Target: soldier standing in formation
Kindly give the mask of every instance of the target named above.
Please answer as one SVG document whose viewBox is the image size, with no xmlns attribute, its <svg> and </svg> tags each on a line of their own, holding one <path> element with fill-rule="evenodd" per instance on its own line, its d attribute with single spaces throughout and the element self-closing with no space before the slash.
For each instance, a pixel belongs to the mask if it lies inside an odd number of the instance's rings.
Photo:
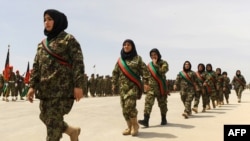
<svg viewBox="0 0 250 141">
<path fill-rule="evenodd" d="M 88 84 L 89 82 L 89 91 L 91 96 L 94 97 L 95 97 L 96 89 L 96 82 L 95 75 L 93 74 L 91 74 L 91 79 L 90 77 Z"/>
<path fill-rule="evenodd" d="M 37 52 L 34 59 L 33 68 L 30 79 L 30 86 L 29 90 L 27 94 L 27 99 L 31 102 L 33 102 L 34 95 L 36 91 L 36 98 L 40 99 L 40 118 L 46 126 L 47 132 L 47 141 L 59 141 L 62 136 L 62 133 L 65 133 L 70 136 L 71 141 L 78 141 L 78 137 L 80 133 L 80 127 L 75 127 L 71 126 L 64 121 L 64 115 L 69 113 L 71 110 L 75 100 L 78 102 L 83 96 L 83 92 L 82 88 L 84 79 L 84 69 L 83 56 L 80 45 L 74 36 L 64 31 L 68 25 L 67 17 L 62 13 L 53 9 L 49 9 L 44 12 L 43 18 L 45 28 L 43 33 L 48 37 L 38 44 Z M 60 61 L 58 57 L 61 57 Z"/>
<path fill-rule="evenodd" d="M 233 79 L 232 81 L 232 85 L 233 85 L 238 99 L 238 103 L 242 102 L 241 101 L 242 95 L 243 90 L 244 90 L 246 85 L 246 81 L 243 75 L 242 75 L 240 70 L 238 70 L 237 69 L 236 74 Z"/>
<path fill-rule="evenodd" d="M 149 125 L 149 120 L 153 105 L 154 105 L 155 99 L 157 99 L 158 105 L 159 109 L 160 107 L 161 117 L 161 125 L 166 125 L 167 123 L 166 115 L 168 110 L 167 103 L 168 91 L 166 83 L 166 73 L 168 72 L 169 68 L 167 61 L 163 60 L 161 57 L 161 55 L 158 49 L 154 48 L 149 53 L 152 60 L 153 61 L 149 63 L 148 67 L 150 74 L 151 72 L 151 76 L 149 79 L 149 89 L 146 93 L 144 111 L 144 118 L 145 119 L 137 121 L 140 122 L 138 123 L 146 127 L 150 126 Z"/>
<path fill-rule="evenodd" d="M 177 76 L 174 86 L 174 90 L 177 90 L 177 85 L 180 89 L 181 101 L 183 102 L 185 109 L 184 107 L 184 112 L 182 115 L 183 117 L 187 119 L 191 114 L 191 107 L 192 101 L 196 92 L 199 91 L 198 82 L 197 76 L 196 76 L 195 72 L 191 70 L 191 64 L 189 61 L 185 61 L 183 65 L 183 70 L 178 73 Z"/>
<path fill-rule="evenodd" d="M 112 94 L 112 84 L 111 79 L 109 75 L 106 75 L 103 82 L 104 86 L 104 92 L 105 96 L 111 96 Z"/>
<path fill-rule="evenodd" d="M 16 96 L 16 87 L 15 89 L 16 85 L 16 76 L 14 72 L 13 71 L 13 66 L 10 66 L 9 69 L 10 69 L 10 73 L 9 80 L 6 80 L 6 87 L 8 87 L 6 92 L 5 95 L 5 101 L 7 102 L 9 101 L 8 98 L 11 93 L 12 99 L 12 101 L 16 101 L 17 99 L 18 98 L 14 96 Z"/>
<path fill-rule="evenodd" d="M 20 75 L 19 70 L 17 70 L 16 73 L 16 94 L 15 92 L 16 96 L 15 94 L 17 100 L 18 95 L 19 93 L 20 99 L 20 100 L 24 100 L 25 99 L 21 96 L 24 88 L 24 77 Z"/>
<path fill-rule="evenodd" d="M 96 76 L 96 96 L 100 96 L 99 97 L 103 94 L 100 93 L 102 93 L 101 86 L 101 78 L 98 73 Z"/>
<path fill-rule="evenodd" d="M 88 78 L 87 74 L 84 74 L 83 88 L 85 98 L 86 97 L 88 97 Z"/>
<path fill-rule="evenodd" d="M 4 78 L 2 74 L 0 74 L 0 98 L 3 93 L 4 85 Z M 3 96 L 4 98 L 4 95 Z"/>
<path fill-rule="evenodd" d="M 128 39 L 123 42 L 121 52 L 121 56 L 115 66 L 112 73 L 112 89 L 114 92 L 114 88 L 118 85 L 120 88 L 120 101 L 124 118 L 127 123 L 128 128 L 124 131 L 123 130 L 123 135 L 130 135 L 134 136 L 138 135 L 139 125 L 137 121 L 137 116 L 138 112 L 136 107 L 137 99 L 140 99 L 142 94 L 141 77 L 143 78 L 143 83 L 147 90 L 149 88 L 148 83 L 149 73 L 146 65 L 143 61 L 141 57 L 137 53 L 135 45 L 133 41 L 129 39 Z"/>
</svg>

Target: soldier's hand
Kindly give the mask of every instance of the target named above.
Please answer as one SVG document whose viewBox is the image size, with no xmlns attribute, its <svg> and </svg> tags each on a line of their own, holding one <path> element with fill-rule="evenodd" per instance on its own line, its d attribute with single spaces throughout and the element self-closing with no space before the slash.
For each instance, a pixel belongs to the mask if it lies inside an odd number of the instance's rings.
<svg viewBox="0 0 250 141">
<path fill-rule="evenodd" d="M 33 103 L 33 101 L 35 90 L 33 88 L 29 88 L 28 92 L 26 97 L 29 102 Z"/>
<path fill-rule="evenodd" d="M 175 91 L 177 90 L 177 86 L 175 84 L 173 87 L 174 92 Z"/>
<path fill-rule="evenodd" d="M 144 92 L 148 92 L 150 90 L 150 86 L 148 85 L 144 85 Z"/>
<path fill-rule="evenodd" d="M 116 91 L 115 90 L 115 85 L 112 85 L 112 92 Z"/>
<path fill-rule="evenodd" d="M 74 88 L 74 97 L 77 102 L 80 101 L 81 98 L 83 98 L 83 90 L 80 88 Z"/>
</svg>

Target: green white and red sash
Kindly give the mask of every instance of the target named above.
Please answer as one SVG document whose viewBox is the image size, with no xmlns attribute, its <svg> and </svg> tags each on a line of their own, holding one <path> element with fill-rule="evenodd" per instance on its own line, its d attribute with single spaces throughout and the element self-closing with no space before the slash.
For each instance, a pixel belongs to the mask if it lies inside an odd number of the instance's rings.
<svg viewBox="0 0 250 141">
<path fill-rule="evenodd" d="M 137 85 L 140 91 L 142 92 L 142 83 L 140 77 L 133 72 L 127 65 L 125 61 L 121 58 L 119 58 L 118 61 L 118 66 L 119 66 L 121 70 L 127 78 Z"/>
<path fill-rule="evenodd" d="M 205 78 L 201 76 L 202 75 L 198 72 L 196 72 L 196 76 L 197 76 L 199 81 L 203 83 L 205 80 Z"/>
<path fill-rule="evenodd" d="M 236 81 L 237 80 L 242 86 L 245 86 L 245 83 L 244 82 L 239 79 L 241 78 L 239 78 L 236 76 L 234 77 Z"/>
<path fill-rule="evenodd" d="M 163 96 L 164 95 L 168 93 L 167 88 L 166 82 L 157 72 L 153 64 L 153 62 L 150 62 L 148 65 L 149 70 L 154 79 L 156 80 L 160 88 L 160 92 Z"/>
<path fill-rule="evenodd" d="M 194 86 L 194 85 L 191 79 L 187 73 L 183 71 L 181 71 L 180 73 L 179 71 L 180 77 L 181 75 L 183 79 L 184 78 L 190 85 Z"/>
</svg>

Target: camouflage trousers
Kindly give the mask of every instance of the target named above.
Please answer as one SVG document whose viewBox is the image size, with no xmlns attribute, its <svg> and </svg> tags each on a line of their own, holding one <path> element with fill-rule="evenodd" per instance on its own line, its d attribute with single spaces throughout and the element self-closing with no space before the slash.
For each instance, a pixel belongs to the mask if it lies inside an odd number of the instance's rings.
<svg viewBox="0 0 250 141">
<path fill-rule="evenodd" d="M 47 130 L 47 140 L 45 141 L 59 141 L 62 136 L 62 133 L 66 130 L 68 126 L 66 122 L 64 122 L 64 115 L 69 113 L 72 108 L 74 101 L 74 99 L 68 99 L 54 98 L 50 98 L 52 99 L 40 100 L 40 107 L 39 105 L 40 111 L 40 118 L 46 126 Z"/>
<path fill-rule="evenodd" d="M 205 108 L 206 108 L 206 106 L 208 103 L 209 99 L 208 95 L 205 91 L 205 89 L 202 90 L 204 91 L 197 91 L 194 96 L 194 102 L 193 107 L 199 108 L 198 107 L 198 106 L 200 102 L 200 97 L 202 97 L 202 107 Z"/>
<path fill-rule="evenodd" d="M 242 94 L 242 93 L 244 89 L 241 85 L 239 88 L 235 88 L 235 91 L 238 99 L 241 100 Z"/>
<path fill-rule="evenodd" d="M 217 101 L 219 102 L 223 102 L 224 101 L 223 92 L 223 88 L 219 88 L 221 89 L 217 90 Z"/>
<path fill-rule="evenodd" d="M 146 114 L 150 115 L 152 110 L 153 105 L 154 105 L 155 99 L 156 97 L 158 104 L 158 106 L 160 109 L 161 114 L 166 115 L 167 111 L 168 111 L 167 102 L 167 95 L 162 95 L 158 93 L 152 92 L 154 91 L 150 91 L 148 92 L 147 93 L 145 99 L 144 115 L 145 114 Z"/>
<path fill-rule="evenodd" d="M 195 93 L 194 91 L 181 91 L 180 93 L 181 97 L 181 101 L 183 102 L 185 108 L 184 111 L 186 113 L 191 114 L 191 107 L 192 101 L 194 97 Z"/>
<path fill-rule="evenodd" d="M 137 117 L 138 112 L 136 108 L 136 104 L 137 100 L 136 94 L 121 94 L 120 97 L 120 101 L 122 109 L 122 112 L 124 117 L 126 121 L 131 120 L 129 119 L 133 118 Z"/>
<path fill-rule="evenodd" d="M 23 90 L 23 87 L 21 86 L 17 86 L 16 89 L 15 96 L 18 96 L 19 93 L 20 96 L 20 98 Z"/>
<path fill-rule="evenodd" d="M 10 93 L 13 98 L 16 94 L 15 85 L 16 84 L 9 84 L 7 89 L 6 93 L 4 93 L 5 98 L 6 97 L 9 97 Z"/>
</svg>

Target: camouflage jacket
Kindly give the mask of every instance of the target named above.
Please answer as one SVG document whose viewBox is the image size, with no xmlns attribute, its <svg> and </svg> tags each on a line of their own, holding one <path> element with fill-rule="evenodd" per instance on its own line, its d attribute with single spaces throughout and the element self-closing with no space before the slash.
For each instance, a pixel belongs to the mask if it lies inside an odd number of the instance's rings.
<svg viewBox="0 0 250 141">
<path fill-rule="evenodd" d="M 225 90 L 224 92 L 228 94 L 228 92 L 229 94 L 231 89 L 230 82 L 230 78 L 228 77 L 224 77 L 224 86 L 222 86 L 226 89 Z"/>
<path fill-rule="evenodd" d="M 216 90 L 217 78 L 216 74 L 213 70 L 212 72 L 206 72 L 206 79 L 204 83 L 206 83 L 206 87 L 209 89 L 214 90 Z"/>
<path fill-rule="evenodd" d="M 14 86 L 16 82 L 16 76 L 14 72 L 11 72 L 10 77 L 8 81 L 9 84 Z"/>
<path fill-rule="evenodd" d="M 175 85 L 179 87 L 181 92 L 183 91 L 185 92 L 189 91 L 196 92 L 194 91 L 199 91 L 198 82 L 199 84 L 198 79 L 194 71 L 190 70 L 191 71 L 186 72 L 186 74 L 188 77 L 189 79 L 190 77 L 190 81 L 185 78 L 181 75 L 181 72 L 178 73 L 175 81 Z"/>
<path fill-rule="evenodd" d="M 232 85 L 235 87 L 233 88 L 237 88 L 236 89 L 240 87 L 240 86 L 245 87 L 246 83 L 246 81 L 244 77 L 245 76 L 240 75 L 238 78 L 238 76 L 234 76 L 233 80 L 232 81 Z"/>
<path fill-rule="evenodd" d="M 217 89 L 222 89 L 223 87 L 224 85 L 225 87 L 225 83 L 223 75 L 217 75 L 217 81 L 216 85 Z"/>
<path fill-rule="evenodd" d="M 119 87 L 121 96 L 122 95 L 126 94 L 129 95 L 137 94 L 137 93 L 139 90 L 138 86 L 128 78 L 125 75 L 120 68 L 117 62 L 115 66 L 115 67 L 112 73 L 112 85 L 117 87 L 118 85 Z M 129 68 L 137 75 L 141 78 L 143 79 L 143 82 L 141 83 L 148 84 L 148 80 L 150 76 L 149 72 L 146 65 L 143 61 L 141 57 L 137 55 L 133 59 L 129 60 L 125 60 L 126 63 Z"/>
<path fill-rule="evenodd" d="M 34 88 L 38 90 L 36 97 L 41 99 L 45 98 L 58 97 L 65 98 L 69 97 L 73 98 L 73 91 L 74 87 L 82 88 L 84 79 L 84 67 L 83 56 L 80 45 L 76 39 L 71 35 L 63 31 L 59 35 L 48 42 L 48 46 L 52 52 L 60 56 L 66 60 L 71 63 L 71 67 L 60 64 L 57 59 L 50 55 L 43 47 L 42 43 L 38 44 L 37 52 L 35 56 L 31 75 L 30 80 L 30 87 Z"/>
<path fill-rule="evenodd" d="M 197 70 L 196 74 L 198 81 L 198 86 L 202 89 L 203 88 L 203 84 L 205 80 L 206 76 L 206 73 L 205 72 L 199 73 Z"/>
<path fill-rule="evenodd" d="M 0 76 L 0 91 L 3 86 L 4 84 L 4 79 L 1 73 Z"/>
<path fill-rule="evenodd" d="M 162 79 L 166 81 L 166 73 L 168 72 L 169 68 L 169 67 L 168 63 L 164 60 L 159 60 L 161 61 L 157 62 L 157 65 L 154 65 L 154 67 L 156 71 L 158 74 L 159 75 L 160 75 Z M 151 76 L 149 80 L 149 84 L 152 90 L 153 89 L 159 89 L 159 87 L 158 83 L 152 75 Z"/>
</svg>

